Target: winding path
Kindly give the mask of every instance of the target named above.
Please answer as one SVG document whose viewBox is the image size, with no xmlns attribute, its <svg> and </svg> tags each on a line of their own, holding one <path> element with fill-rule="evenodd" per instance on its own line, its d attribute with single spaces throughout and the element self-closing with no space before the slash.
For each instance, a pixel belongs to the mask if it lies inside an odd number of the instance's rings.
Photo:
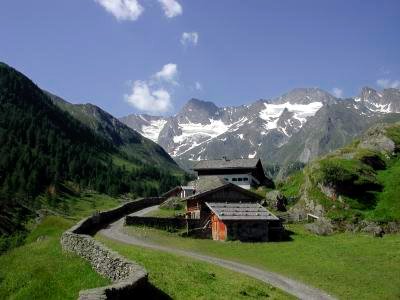
<svg viewBox="0 0 400 300">
<path fill-rule="evenodd" d="M 247 265 L 228 260 L 217 258 L 212 256 L 204 255 L 195 252 L 183 250 L 171 247 L 155 244 L 124 233 L 121 231 L 124 223 L 124 218 L 123 218 L 109 225 L 108 228 L 99 231 L 99 234 L 108 238 L 116 241 L 166 252 L 178 255 L 186 256 L 209 263 L 223 267 L 230 270 L 244 274 L 272 285 L 284 291 L 301 299 L 335 299 L 335 298 L 318 289 L 310 287 L 297 281 L 272 272 L 270 272 Z M 131 214 L 137 216 L 142 216 L 159 208 L 156 206 L 152 206 Z"/>
</svg>

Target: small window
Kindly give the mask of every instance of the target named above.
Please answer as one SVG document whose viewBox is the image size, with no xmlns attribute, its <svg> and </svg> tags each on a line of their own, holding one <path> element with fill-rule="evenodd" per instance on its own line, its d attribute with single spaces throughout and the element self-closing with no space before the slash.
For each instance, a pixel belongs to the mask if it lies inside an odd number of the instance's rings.
<svg viewBox="0 0 400 300">
<path fill-rule="evenodd" d="M 243 178 L 238 178 L 238 181 L 243 181 Z"/>
<path fill-rule="evenodd" d="M 229 181 L 229 178 L 224 178 L 225 181 Z"/>
<path fill-rule="evenodd" d="M 247 178 L 243 178 L 243 181 L 248 181 L 248 178 L 246 177 Z"/>
<path fill-rule="evenodd" d="M 232 181 L 237 181 L 237 178 L 232 178 Z"/>
</svg>

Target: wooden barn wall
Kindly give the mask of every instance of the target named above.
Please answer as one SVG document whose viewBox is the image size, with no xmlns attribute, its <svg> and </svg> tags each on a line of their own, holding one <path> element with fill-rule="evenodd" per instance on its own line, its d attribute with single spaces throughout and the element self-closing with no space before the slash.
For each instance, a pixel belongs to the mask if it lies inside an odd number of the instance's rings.
<svg viewBox="0 0 400 300">
<path fill-rule="evenodd" d="M 195 199 L 191 200 L 187 200 L 186 203 L 187 207 L 187 211 L 192 211 L 199 210 L 200 208 L 200 206 L 198 204 L 198 200 L 194 200 Z"/>
</svg>

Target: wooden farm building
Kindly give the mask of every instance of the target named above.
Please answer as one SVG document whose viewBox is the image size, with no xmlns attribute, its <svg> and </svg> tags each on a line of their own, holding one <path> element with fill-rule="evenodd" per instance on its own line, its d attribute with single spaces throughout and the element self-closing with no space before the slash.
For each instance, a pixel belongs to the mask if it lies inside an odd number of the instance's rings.
<svg viewBox="0 0 400 300">
<path fill-rule="evenodd" d="M 272 228 L 271 224 L 278 226 L 278 230 L 281 230 L 281 225 L 279 219 L 258 203 L 221 203 L 207 202 L 205 203 L 211 212 L 211 222 L 212 236 L 214 240 L 225 240 L 229 239 L 233 240 L 252 241 L 268 241 L 269 237 L 269 230 L 274 230 L 277 228 Z"/>
<path fill-rule="evenodd" d="M 221 176 L 225 180 L 246 189 L 248 189 L 262 185 L 273 185 L 272 181 L 266 176 L 260 159 L 231 159 L 233 160 L 225 158 L 217 160 L 206 160 L 200 161 L 194 166 L 193 170 L 197 172 L 198 178 L 206 176 L 214 176 L 212 175 Z"/>
<path fill-rule="evenodd" d="M 202 176 L 194 184 L 195 194 L 183 199 L 186 203 L 187 218 L 192 219 L 199 219 L 202 225 L 205 230 L 211 230 L 212 237 L 216 240 L 232 240 L 236 239 L 246 241 L 254 240 L 257 241 L 264 241 L 277 238 L 281 235 L 283 228 L 279 219 L 258 203 L 264 198 L 233 183 L 229 182 L 218 176 Z"/>
</svg>

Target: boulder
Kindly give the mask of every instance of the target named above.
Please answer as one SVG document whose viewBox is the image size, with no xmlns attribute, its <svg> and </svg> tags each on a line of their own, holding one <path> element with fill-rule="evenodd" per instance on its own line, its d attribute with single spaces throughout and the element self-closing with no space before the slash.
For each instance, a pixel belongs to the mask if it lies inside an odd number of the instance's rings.
<svg viewBox="0 0 400 300">
<path fill-rule="evenodd" d="M 363 139 L 358 146 L 358 147 L 362 149 L 366 149 L 379 152 L 382 153 L 392 154 L 395 150 L 395 145 L 394 141 L 393 141 L 386 136 L 380 133 L 375 135 L 371 133 L 368 137 Z"/>
<path fill-rule="evenodd" d="M 369 223 L 364 227 L 360 230 L 363 232 L 371 234 L 375 237 L 381 237 L 383 236 L 385 232 L 384 232 L 383 228 L 375 223 L 371 222 L 372 223 Z"/>
<path fill-rule="evenodd" d="M 305 226 L 306 229 L 315 234 L 323 236 L 331 235 L 333 232 L 333 226 L 330 220 L 326 218 L 322 217 L 321 217 L 315 221 L 315 222 L 307 224 Z"/>
</svg>

